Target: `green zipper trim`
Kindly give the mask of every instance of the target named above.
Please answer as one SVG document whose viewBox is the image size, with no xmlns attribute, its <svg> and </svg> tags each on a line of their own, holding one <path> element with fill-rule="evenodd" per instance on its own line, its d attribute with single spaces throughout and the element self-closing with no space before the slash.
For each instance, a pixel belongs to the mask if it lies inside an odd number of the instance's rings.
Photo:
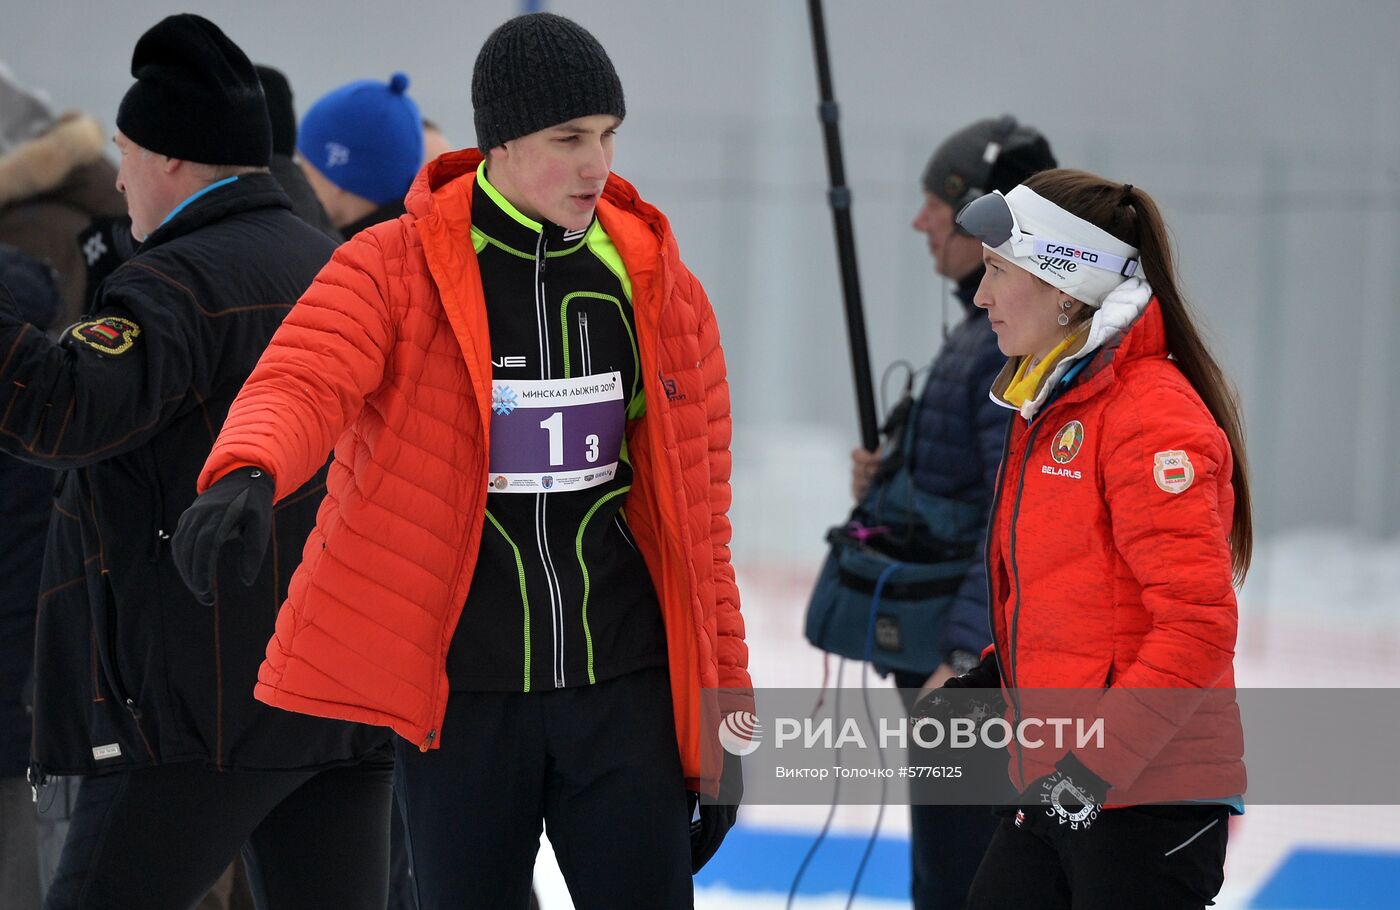
<svg viewBox="0 0 1400 910">
<path fill-rule="evenodd" d="M 523 214 L 495 188 L 488 178 L 486 165 L 484 161 L 476 172 L 476 182 L 496 204 L 502 211 L 518 223 L 537 234 L 543 229 L 541 223 Z"/>
<path fill-rule="evenodd" d="M 500 533 L 510 546 L 513 552 L 517 568 L 524 618 L 524 692 L 530 692 L 531 668 L 531 652 L 530 615 L 526 586 L 526 576 L 522 558 L 518 547 L 489 510 L 485 510 L 485 515 L 488 520 Z"/>
<path fill-rule="evenodd" d="M 487 245 L 493 246 L 513 256 L 530 261 L 535 261 L 536 257 L 534 253 L 521 251 L 507 245 L 474 226 L 471 230 L 474 245 L 478 252 Z M 585 240 L 580 240 L 576 245 L 560 250 L 546 251 L 546 259 L 564 256 L 574 252 L 584 245 Z"/>
<path fill-rule="evenodd" d="M 635 334 L 626 316 L 622 302 L 614 296 L 597 292 L 585 291 L 568 293 L 563 299 L 561 306 L 561 331 L 562 335 L 565 373 L 564 378 L 570 378 L 569 353 L 569 334 L 567 320 L 567 312 L 570 302 L 577 298 L 597 299 L 611 302 L 618 308 L 620 320 L 627 332 L 634 361 L 634 376 L 629 403 L 636 398 L 641 377 L 641 370 Z"/>
<path fill-rule="evenodd" d="M 614 243 L 596 219 L 585 239 L 588 245 L 589 250 L 619 281 L 629 304 L 633 304 L 633 290 L 629 273 Z M 633 392 L 627 408 L 627 420 L 633 420 L 642 417 L 646 411 L 646 398 L 645 389 L 638 390 L 634 381 Z M 634 360 L 638 360 L 635 339 L 633 337 Z M 637 382 L 641 378 L 639 369 Z M 629 336 L 631 331 L 629 323 Z M 624 453 L 626 449 L 624 440 Z"/>
<path fill-rule="evenodd" d="M 582 546 L 584 533 L 588 523 L 599 508 L 611 499 L 630 491 L 630 485 L 613 491 L 602 497 L 592 506 L 581 521 L 576 538 L 576 556 L 582 572 L 584 584 L 582 614 L 582 621 L 587 647 L 587 668 L 589 683 L 595 684 L 593 645 L 587 618 L 587 614 L 590 591 L 590 577 L 583 557 Z"/>
</svg>

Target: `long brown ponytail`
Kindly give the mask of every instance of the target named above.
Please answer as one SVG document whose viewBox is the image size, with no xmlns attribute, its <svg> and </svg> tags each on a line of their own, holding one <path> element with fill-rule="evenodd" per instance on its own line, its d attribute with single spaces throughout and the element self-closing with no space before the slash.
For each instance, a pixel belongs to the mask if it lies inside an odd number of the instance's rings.
<svg viewBox="0 0 1400 910">
<path fill-rule="evenodd" d="M 1205 343 L 1178 288 L 1174 258 L 1167 229 L 1155 201 L 1143 190 L 1111 182 L 1082 170 L 1056 169 L 1041 172 L 1024 181 L 1026 186 L 1051 202 L 1139 249 L 1143 273 L 1158 300 L 1163 317 L 1167 347 L 1177 365 L 1199 395 L 1229 441 L 1233 458 L 1232 482 L 1234 494 L 1233 524 L 1229 538 L 1235 581 L 1242 582 L 1251 561 L 1253 544 L 1251 506 L 1245 454 L 1243 422 L 1238 398 Z"/>
</svg>

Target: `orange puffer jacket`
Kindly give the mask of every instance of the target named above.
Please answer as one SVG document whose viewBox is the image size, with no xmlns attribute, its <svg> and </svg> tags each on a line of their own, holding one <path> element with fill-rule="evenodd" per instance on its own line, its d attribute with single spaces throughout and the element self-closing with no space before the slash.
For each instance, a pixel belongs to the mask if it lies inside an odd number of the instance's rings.
<svg viewBox="0 0 1400 910">
<path fill-rule="evenodd" d="M 390 727 L 425 750 L 437 747 L 449 689 L 444 661 L 475 569 L 486 504 L 492 374 L 484 297 L 470 232 L 471 198 L 481 154 L 468 150 L 439 157 L 419 174 L 406 201 L 407 215 L 364 231 L 339 249 L 287 317 L 236 400 L 199 480 L 200 491 L 239 466 L 259 465 L 273 474 L 280 499 L 317 471 L 334 445 L 325 498 L 277 621 L 255 691 L 257 699 L 288 710 Z M 620 178 L 611 176 L 596 212 L 631 276 L 647 410 L 627 431 L 635 481 L 625 509 L 658 595 L 665 623 L 679 752 L 690 788 L 713 790 L 713 731 L 701 737 L 701 693 L 716 688 L 750 690 L 746 643 L 729 552 L 730 411 L 725 366 L 713 311 L 699 283 L 682 263 L 667 220 Z M 273 550 L 269 558 L 290 563 L 296 555 Z"/>
<path fill-rule="evenodd" d="M 1168 359 L 1161 309 L 1153 298 L 1127 331 L 1098 353 L 1066 387 L 1031 419 L 1012 421 L 988 541 L 991 616 L 996 652 L 1012 710 L 1033 718 L 1065 703 L 1048 689 L 1089 690 L 1091 715 L 1106 718 L 1106 749 L 1077 756 L 1114 787 L 1109 803 L 1161 801 L 1166 793 L 1179 798 L 1230 797 L 1244 792 L 1243 741 L 1232 686 L 1237 614 L 1228 537 L 1233 509 L 1232 454 L 1225 435 L 1174 362 Z M 1017 749 L 1013 743 L 1010 771 L 1018 792 L 1051 770 L 1066 748 Z"/>
</svg>

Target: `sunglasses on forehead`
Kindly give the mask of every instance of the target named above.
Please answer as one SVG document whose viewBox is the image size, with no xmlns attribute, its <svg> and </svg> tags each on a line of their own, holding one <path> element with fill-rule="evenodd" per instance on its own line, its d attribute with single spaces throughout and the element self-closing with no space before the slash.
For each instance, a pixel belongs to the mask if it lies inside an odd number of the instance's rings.
<svg viewBox="0 0 1400 910">
<path fill-rule="evenodd" d="M 1040 238 L 1023 231 L 1020 227 L 1011 208 L 1002 194 L 997 191 L 978 198 L 964 206 L 956 218 L 957 226 L 987 246 L 996 249 L 1009 242 L 1012 254 L 1018 258 L 1037 256 L 1079 262 L 1091 267 L 1116 273 L 1124 277 L 1135 275 L 1139 260 L 1076 244 Z"/>
</svg>

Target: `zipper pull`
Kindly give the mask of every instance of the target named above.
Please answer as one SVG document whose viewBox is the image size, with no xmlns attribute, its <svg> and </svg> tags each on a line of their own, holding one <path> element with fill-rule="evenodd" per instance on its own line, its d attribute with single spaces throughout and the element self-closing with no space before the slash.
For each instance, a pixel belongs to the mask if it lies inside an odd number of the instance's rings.
<svg viewBox="0 0 1400 910">
<path fill-rule="evenodd" d="M 125 701 L 125 706 L 135 720 L 140 721 L 143 715 L 141 711 L 134 701 L 134 700 L 128 697 Z"/>
<path fill-rule="evenodd" d="M 436 728 L 428 732 L 424 741 L 419 747 L 421 752 L 425 753 L 429 750 L 437 735 Z"/>
</svg>

